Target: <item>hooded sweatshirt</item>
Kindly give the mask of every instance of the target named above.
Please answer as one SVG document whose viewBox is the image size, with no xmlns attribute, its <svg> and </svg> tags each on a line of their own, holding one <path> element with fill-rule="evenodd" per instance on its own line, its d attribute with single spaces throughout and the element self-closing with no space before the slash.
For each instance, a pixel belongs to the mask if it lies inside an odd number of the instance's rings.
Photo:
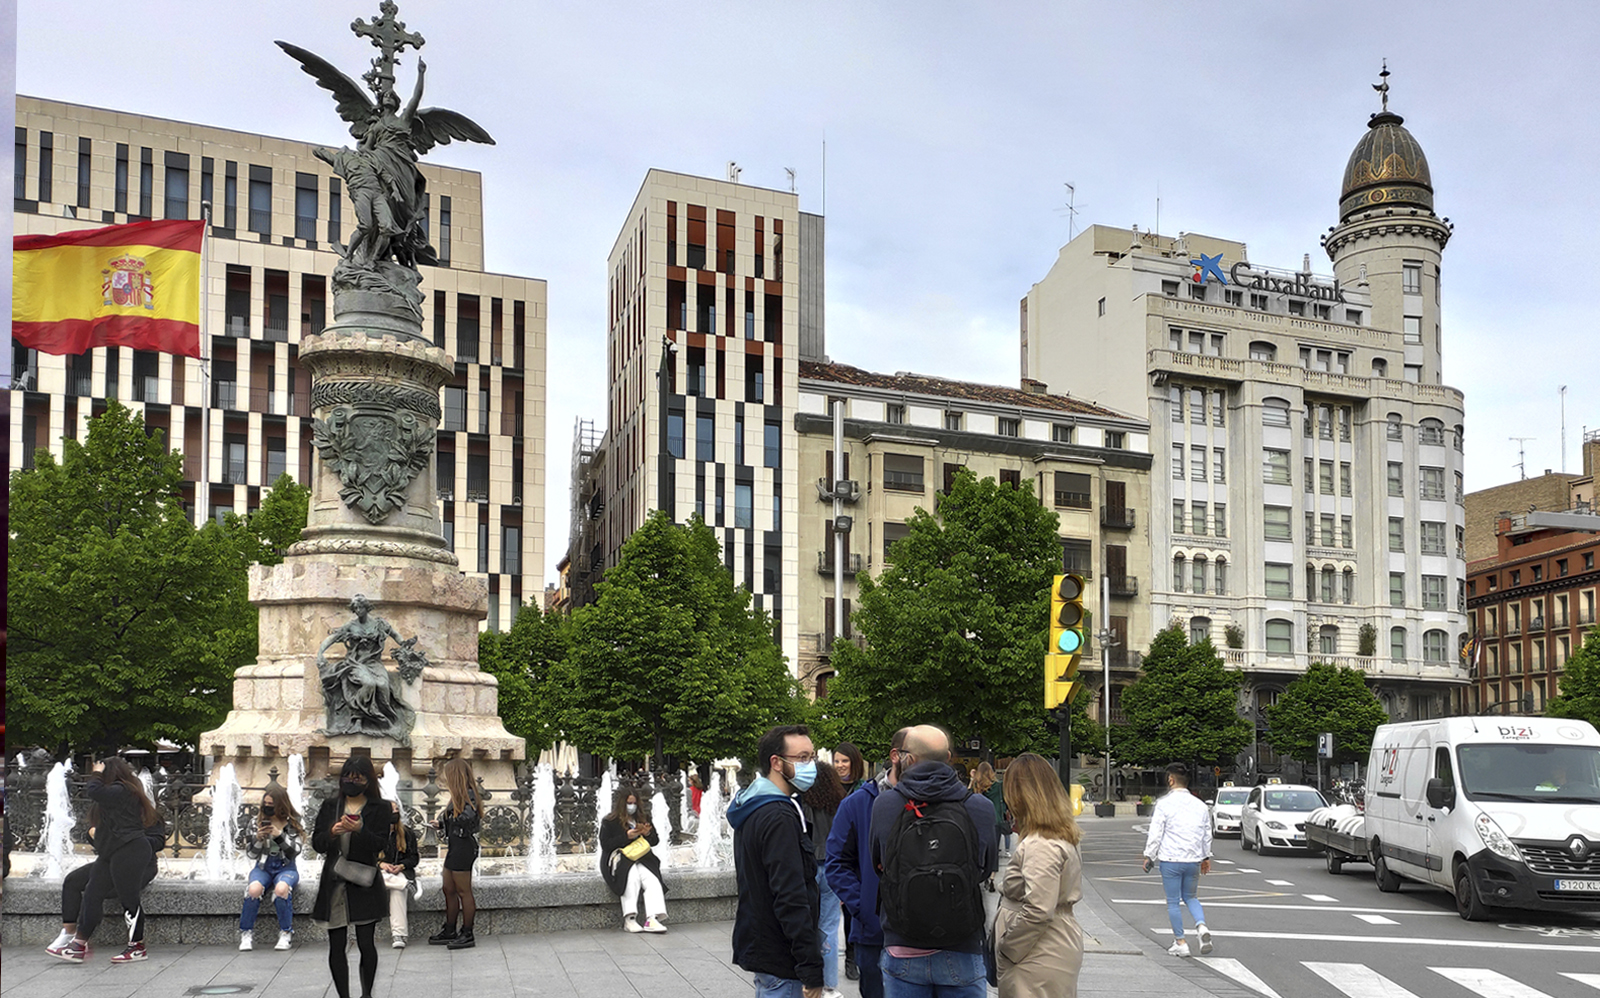
<svg viewBox="0 0 1600 998">
<path fill-rule="evenodd" d="M 972 794 L 951 766 L 945 763 L 928 761 L 918 763 L 902 773 L 897 784 L 882 791 L 873 803 L 871 818 L 871 857 L 875 869 L 880 877 L 883 870 L 883 853 L 890 834 L 901 812 L 910 800 L 931 803 L 946 801 L 963 801 L 977 834 L 978 869 L 973 879 L 981 881 L 998 868 L 994 807 L 984 796 Z M 981 953 L 983 940 L 981 931 L 959 944 L 945 947 L 950 950 L 973 953 Z M 892 925 L 883 923 L 884 947 L 909 947 L 904 939 L 895 932 Z M 882 920 L 883 910 L 880 904 L 878 915 Z"/>
<path fill-rule="evenodd" d="M 827 880 L 850 916 L 850 941 L 867 946 L 883 946 L 883 935 L 877 912 L 878 874 L 872 860 L 870 834 L 873 803 L 888 784 L 886 775 L 877 781 L 866 780 L 841 803 L 827 840 Z"/>
<path fill-rule="evenodd" d="M 734 961 L 747 971 L 798 981 L 805 987 L 823 986 L 821 942 L 818 931 L 820 902 L 815 848 L 799 804 L 765 777 L 758 776 L 750 786 L 735 796 L 726 814 L 734 832 L 734 852 L 738 898 L 732 937 Z"/>
</svg>

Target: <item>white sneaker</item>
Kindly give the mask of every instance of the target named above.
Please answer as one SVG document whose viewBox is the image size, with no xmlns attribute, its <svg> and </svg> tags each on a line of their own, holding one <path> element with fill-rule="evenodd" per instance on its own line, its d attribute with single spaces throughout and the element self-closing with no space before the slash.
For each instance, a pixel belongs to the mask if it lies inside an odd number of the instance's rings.
<svg viewBox="0 0 1600 998">
<path fill-rule="evenodd" d="M 843 993 L 836 989 L 828 989 L 826 987 L 822 994 L 821 998 L 843 998 Z"/>
<path fill-rule="evenodd" d="M 660 921 L 653 917 L 647 917 L 644 922 L 642 927 L 643 931 L 651 933 L 663 933 L 667 932 L 667 927 Z"/>
<path fill-rule="evenodd" d="M 406 948 L 407 942 L 406 938 L 402 936 L 393 936 L 392 948 L 397 949 L 402 949 Z"/>
<path fill-rule="evenodd" d="M 631 933 L 637 933 L 645 931 L 643 927 L 638 922 L 635 915 L 629 914 L 624 917 L 624 931 Z"/>
<path fill-rule="evenodd" d="M 1200 923 L 1197 928 L 1197 932 L 1200 943 L 1200 953 L 1205 956 L 1213 951 L 1212 933 L 1204 923 Z"/>
<path fill-rule="evenodd" d="M 286 951 L 292 948 L 292 932 L 280 931 L 279 936 L 274 948 L 277 951 Z"/>
<path fill-rule="evenodd" d="M 253 948 L 253 932 L 241 930 L 240 934 L 239 951 L 251 951 Z"/>
<path fill-rule="evenodd" d="M 1179 939 L 1166 951 L 1171 955 L 1182 958 L 1190 957 L 1191 953 L 1186 939 Z"/>
</svg>

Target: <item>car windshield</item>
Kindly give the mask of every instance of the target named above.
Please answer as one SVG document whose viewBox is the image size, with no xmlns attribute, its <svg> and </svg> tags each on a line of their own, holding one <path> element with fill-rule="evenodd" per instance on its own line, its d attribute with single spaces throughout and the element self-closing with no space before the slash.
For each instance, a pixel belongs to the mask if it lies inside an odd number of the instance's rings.
<svg viewBox="0 0 1600 998">
<path fill-rule="evenodd" d="M 1600 803 L 1600 749 L 1595 746 L 1497 743 L 1464 745 L 1459 748 L 1461 785 L 1469 798 L 1566 803 Z"/>
<path fill-rule="evenodd" d="M 1249 794 L 1248 790 L 1229 789 L 1218 791 L 1214 802 L 1218 805 L 1232 806 L 1245 804 Z"/>
<path fill-rule="evenodd" d="M 1268 790 L 1263 793 L 1263 806 L 1269 810 L 1296 811 L 1308 811 L 1325 806 L 1325 801 L 1316 790 Z"/>
</svg>

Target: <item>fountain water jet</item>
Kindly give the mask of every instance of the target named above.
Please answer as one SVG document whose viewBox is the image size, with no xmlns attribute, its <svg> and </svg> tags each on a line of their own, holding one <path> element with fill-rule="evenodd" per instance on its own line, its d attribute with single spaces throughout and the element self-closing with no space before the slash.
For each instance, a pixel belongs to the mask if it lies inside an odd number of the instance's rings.
<svg viewBox="0 0 1600 998">
<path fill-rule="evenodd" d="M 554 873 L 556 852 L 554 819 L 555 809 L 555 777 L 553 768 L 548 762 L 541 762 L 535 769 L 530 800 L 527 869 L 529 875 L 536 877 Z"/>
<path fill-rule="evenodd" d="M 599 852 L 599 831 L 601 823 L 611 810 L 614 784 L 612 773 L 609 768 L 602 776 L 596 795 L 595 840 L 595 851 Z"/>
<path fill-rule="evenodd" d="M 72 770 L 70 762 L 55 763 L 48 775 L 46 782 L 47 797 L 45 818 L 41 838 L 42 850 L 47 858 L 43 874 L 51 879 L 64 877 L 66 859 L 72 849 L 70 833 L 75 823 L 68 794 L 67 774 Z"/>
<path fill-rule="evenodd" d="M 306 815 L 305 790 L 305 764 L 304 755 L 299 752 L 289 757 L 288 764 L 288 783 L 286 788 L 291 804 L 302 815 Z"/>
<path fill-rule="evenodd" d="M 719 863 L 720 827 L 723 821 L 722 786 L 721 774 L 713 769 L 711 779 L 702 796 L 700 821 L 695 842 L 695 864 L 702 869 L 715 868 Z"/>
<path fill-rule="evenodd" d="M 238 832 L 238 811 L 241 803 L 242 791 L 232 763 L 227 763 L 218 772 L 212 794 L 209 836 L 205 856 L 205 869 L 207 880 L 236 879 L 239 852 L 236 840 Z"/>
<path fill-rule="evenodd" d="M 658 789 L 651 799 L 650 807 L 652 816 L 658 816 L 655 820 L 667 819 L 667 835 L 663 840 L 660 849 L 655 850 L 658 854 L 663 867 L 671 866 L 670 817 L 670 808 L 663 791 Z M 658 828 L 658 834 L 662 830 Z"/>
</svg>

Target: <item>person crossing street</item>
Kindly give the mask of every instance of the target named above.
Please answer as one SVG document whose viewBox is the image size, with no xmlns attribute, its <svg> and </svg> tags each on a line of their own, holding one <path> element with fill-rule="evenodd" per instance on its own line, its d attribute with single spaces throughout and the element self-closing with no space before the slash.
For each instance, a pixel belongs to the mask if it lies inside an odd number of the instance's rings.
<svg viewBox="0 0 1600 998">
<path fill-rule="evenodd" d="M 1198 876 L 1210 873 L 1212 842 L 1211 814 L 1205 804 L 1189 792 L 1187 766 L 1174 762 L 1167 767 L 1168 792 L 1157 802 L 1151 821 L 1144 851 L 1146 869 L 1158 863 L 1166 897 L 1168 914 L 1175 940 L 1167 952 L 1178 957 L 1192 956 L 1186 935 L 1182 909 L 1186 906 L 1196 925 L 1200 955 L 1209 954 L 1213 950 L 1212 935 L 1206 923 L 1203 908 L 1197 896 Z"/>
</svg>

